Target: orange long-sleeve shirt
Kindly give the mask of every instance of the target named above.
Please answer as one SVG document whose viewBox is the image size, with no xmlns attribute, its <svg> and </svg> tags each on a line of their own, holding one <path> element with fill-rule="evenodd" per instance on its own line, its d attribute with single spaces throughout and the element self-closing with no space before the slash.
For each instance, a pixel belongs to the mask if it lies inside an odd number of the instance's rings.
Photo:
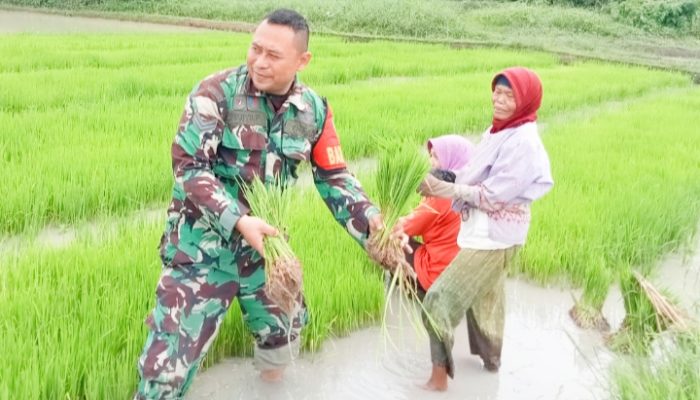
<svg viewBox="0 0 700 400">
<path fill-rule="evenodd" d="M 459 214 L 451 209 L 451 199 L 428 197 L 409 215 L 404 226 L 404 232 L 410 236 L 422 236 L 423 244 L 415 250 L 414 265 L 418 280 L 423 288 L 427 290 L 458 253 L 459 249 L 456 239 L 459 232 L 461 222 Z"/>
</svg>

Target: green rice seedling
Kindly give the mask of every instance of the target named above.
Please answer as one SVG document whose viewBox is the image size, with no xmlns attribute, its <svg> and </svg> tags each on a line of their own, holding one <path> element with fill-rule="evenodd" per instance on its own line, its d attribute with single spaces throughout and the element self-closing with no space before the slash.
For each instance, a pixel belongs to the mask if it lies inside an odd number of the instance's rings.
<svg viewBox="0 0 700 400">
<path fill-rule="evenodd" d="M 278 181 L 265 185 L 257 176 L 250 185 L 241 184 L 253 216 L 261 218 L 278 230 L 278 236 L 265 236 L 263 241 L 265 264 L 265 294 L 288 315 L 292 315 L 299 305 L 298 299 L 302 289 L 302 266 L 286 239 L 289 230 L 288 223 L 289 215 L 292 209 L 292 192 Z"/>
<path fill-rule="evenodd" d="M 344 150 L 350 159 L 375 156 L 378 149 L 373 136 L 365 132 L 375 132 L 380 136 L 397 141 L 406 140 L 418 146 L 430 138 L 450 132 L 480 134 L 491 123 L 490 96 L 490 81 L 500 68 L 486 71 L 480 69 L 473 72 L 418 76 L 410 79 L 372 79 L 365 81 L 356 81 L 343 85 L 320 85 L 314 88 L 330 100 L 336 116 L 336 126 L 342 138 Z M 669 88 L 688 87 L 688 79 L 683 74 L 654 71 L 641 68 L 619 69 L 604 64 L 588 62 L 570 65 L 540 68 L 536 70 L 542 79 L 546 94 L 539 114 L 542 121 L 548 122 L 554 116 L 565 120 L 560 126 L 568 126 L 568 114 L 596 115 L 609 109 L 610 103 L 636 99 Z M 635 76 L 635 82 L 628 86 L 629 76 Z M 518 63 L 517 59 L 512 59 L 512 63 Z M 584 137 L 576 140 L 588 140 Z"/>
<path fill-rule="evenodd" d="M 673 333 L 668 332 L 654 342 L 654 350 L 647 356 L 636 355 L 618 359 L 612 369 L 612 377 L 611 394 L 613 399 L 622 400 L 692 400 L 700 398 L 700 381 L 697 376 L 700 369 L 700 331 L 696 328 L 690 331 Z"/>
<path fill-rule="evenodd" d="M 383 145 L 384 149 L 379 159 L 379 166 L 375 176 L 377 193 L 376 200 L 382 214 L 384 225 L 383 229 L 372 233 L 369 242 L 369 247 L 377 249 L 382 258 L 386 260 L 386 264 L 398 269 L 406 269 L 401 266 L 406 263 L 404 254 L 399 242 L 391 233 L 401 217 L 407 214 L 411 207 L 417 189 L 429 170 L 429 164 L 427 158 L 418 152 L 415 146 L 404 143 L 392 143 Z"/>
<path fill-rule="evenodd" d="M 585 264 L 586 272 L 586 278 L 583 284 L 583 292 L 581 298 L 576 300 L 575 304 L 569 312 L 570 316 L 579 327 L 586 329 L 596 329 L 602 332 L 607 332 L 611 327 L 602 313 L 602 308 L 609 291 L 608 289 L 613 282 L 614 276 L 599 255 L 589 258 L 589 263 Z"/>
<path fill-rule="evenodd" d="M 379 269 L 372 265 L 365 252 L 341 227 L 333 218 L 316 191 L 310 188 L 288 188 L 289 191 L 299 190 L 299 195 L 292 196 L 292 211 L 288 214 L 289 232 L 289 242 L 304 268 L 304 297 L 310 313 L 310 323 L 304 330 L 301 338 L 304 349 L 311 351 L 318 349 L 328 337 L 345 334 L 378 321 L 380 317 L 383 303 L 383 292 Z"/>
<path fill-rule="evenodd" d="M 120 215 L 167 200 L 172 183 L 169 152 L 186 95 L 199 80 L 213 72 L 242 64 L 250 35 L 215 33 L 191 35 L 75 35 L 60 36 L 4 35 L 0 41 L 0 88 L 0 124 L 8 134 L 0 136 L 0 165 L 7 186 L 16 189 L 5 193 L 0 209 L 4 219 L 0 227 L 0 235 L 36 232 L 48 224 L 73 224 L 103 215 Z M 417 145 L 434 136 L 450 132 L 475 132 L 488 125 L 489 81 L 495 72 L 510 65 L 523 63 L 540 72 L 548 93 L 541 113 L 545 117 L 586 109 L 596 113 L 595 107 L 606 102 L 633 99 L 663 88 L 687 85 L 687 79 L 680 74 L 587 62 L 561 66 L 555 56 L 539 53 L 481 48 L 455 49 L 443 45 L 385 42 L 347 43 L 338 38 L 316 36 L 312 43 L 316 57 L 300 78 L 331 101 L 347 159 L 376 156 L 377 146 L 369 132 L 398 141 L 409 141 Z M 415 61 L 430 58 L 430 63 Z"/>
<path fill-rule="evenodd" d="M 685 312 L 679 309 L 677 305 L 670 301 L 667 296 L 662 294 L 647 280 L 637 271 L 628 270 L 622 275 L 620 283 L 626 315 L 620 330 L 613 335 L 609 341 L 610 346 L 617 351 L 629 353 L 647 354 L 652 341 L 661 333 L 667 330 L 675 332 L 686 332 L 690 329 L 691 323 Z"/>
<path fill-rule="evenodd" d="M 347 159 L 379 155 L 372 132 L 393 142 L 423 143 L 429 137 L 450 132 L 476 133 L 489 124 L 488 83 L 497 70 L 520 62 L 537 70 L 546 86 L 542 113 L 543 138 L 551 159 L 557 188 L 533 207 L 533 225 L 519 264 L 523 273 L 540 282 L 564 277 L 585 292 L 580 302 L 597 311 L 609 287 L 626 267 L 651 265 L 660 255 L 680 246 L 693 234 L 700 214 L 700 176 L 697 127 L 690 123 L 700 108 L 700 94 L 682 74 L 591 62 L 560 65 L 555 56 L 537 53 L 488 49 L 452 49 L 445 46 L 409 43 L 347 42 L 337 38 L 317 37 L 311 41 L 316 59 L 300 77 L 331 102 Z M 205 34 L 189 35 L 2 36 L 0 67 L 0 164 L 6 189 L 0 207 L 0 235 L 32 234 L 49 224 L 78 225 L 91 220 L 131 214 L 142 207 L 165 207 L 172 187 L 169 153 L 185 97 L 198 80 L 210 73 L 242 63 L 250 35 Z M 160 268 L 154 248 L 162 226 L 124 227 L 117 236 L 101 232 L 112 224 L 106 222 L 94 239 L 82 238 L 65 250 L 30 248 L 10 257 L 4 254 L 0 262 L 0 316 L 0 357 L 7 367 L 0 371 L 0 399 L 6 392 L 17 398 L 125 398 L 135 385 L 134 363 L 146 334 L 142 322 L 153 300 L 153 288 Z M 295 200 L 289 226 L 290 242 L 304 267 L 304 289 L 312 320 L 302 335 L 304 349 L 315 350 L 331 335 L 340 335 L 381 320 L 384 302 L 380 270 L 371 264 L 360 247 L 333 221 L 316 194 L 308 192 Z M 238 309 L 230 311 L 206 362 L 212 363 L 224 356 L 251 354 L 252 344 Z"/>
<path fill-rule="evenodd" d="M 406 313 L 410 315 L 415 315 L 415 309 L 410 301 L 416 301 L 422 307 L 417 291 L 415 272 L 406 260 L 405 254 L 400 242 L 393 234 L 394 227 L 399 223 L 399 219 L 411 209 L 417 188 L 425 177 L 429 170 L 429 163 L 426 157 L 417 151 L 416 147 L 407 143 L 385 145 L 385 149 L 379 159 L 379 165 L 375 177 L 377 203 L 382 213 L 384 224 L 383 229 L 371 233 L 367 245 L 369 253 L 388 270 L 392 277 L 388 286 L 383 321 L 383 326 L 386 332 L 388 314 L 392 307 L 393 292 L 398 289 L 399 315 Z M 419 319 L 415 318 L 411 320 L 417 331 L 421 331 Z M 389 334 L 384 336 L 390 338 Z"/>
<path fill-rule="evenodd" d="M 100 399 L 125 398 L 132 394 L 137 384 L 136 363 L 148 332 L 143 322 L 155 301 L 155 286 L 162 268 L 155 249 L 165 221 L 141 222 L 122 219 L 105 218 L 79 230 L 76 241 L 64 248 L 54 249 L 26 242 L 20 249 L 4 250 L 0 260 L 0 356 L 5 366 L 0 371 L 0 398 L 38 399 L 71 398 Z M 363 250 L 339 226 L 328 213 L 320 212 L 325 206 L 318 195 L 307 190 L 292 200 L 293 213 L 289 214 L 290 239 L 304 267 L 304 292 L 311 319 L 302 333 L 303 350 L 316 351 L 329 337 L 345 334 L 378 321 L 381 317 L 383 293 L 379 270 L 370 263 Z M 238 306 L 234 301 L 203 364 L 210 365 L 226 357 L 252 355 L 253 343 Z"/>
<path fill-rule="evenodd" d="M 0 356 L 5 366 L 0 373 L 0 398 L 44 399 L 63 398 L 123 398 L 133 393 L 136 383 L 135 364 L 146 337 L 146 328 L 143 321 L 154 298 L 154 289 L 160 270 L 155 245 L 161 232 L 162 223 L 125 223 L 107 220 L 94 231 L 96 235 L 89 230 L 80 233 L 76 242 L 66 248 L 54 249 L 25 244 L 15 252 L 3 254 L 0 269 L 0 346 Z"/>
<path fill-rule="evenodd" d="M 586 116 L 565 118 L 549 125 L 543 135 L 543 140 L 550 155 L 556 186 L 552 193 L 532 206 L 533 221 L 527 244 L 523 250 L 519 267 L 529 276 L 540 282 L 550 281 L 563 273 L 576 287 L 584 287 L 584 299 L 579 302 L 592 308 L 591 314 L 598 314 L 609 287 L 630 267 L 649 268 L 665 253 L 681 247 L 695 233 L 700 213 L 700 169 L 696 168 L 700 155 L 697 144 L 700 138 L 694 125 L 681 122 L 686 114 L 700 107 L 700 91 L 692 87 L 680 90 L 648 96 L 619 108 L 611 107 L 600 111 L 593 117 Z"/>
</svg>

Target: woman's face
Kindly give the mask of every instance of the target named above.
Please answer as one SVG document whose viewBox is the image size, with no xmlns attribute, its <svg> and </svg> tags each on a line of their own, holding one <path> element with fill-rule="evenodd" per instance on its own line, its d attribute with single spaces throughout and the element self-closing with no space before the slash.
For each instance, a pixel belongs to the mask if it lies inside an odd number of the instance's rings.
<svg viewBox="0 0 700 400">
<path fill-rule="evenodd" d="M 434 168 L 440 168 L 440 166 L 438 158 L 434 148 L 431 148 L 430 153 L 430 157 L 431 167 Z"/>
<path fill-rule="evenodd" d="M 514 114 L 516 107 L 515 95 L 512 89 L 503 85 L 496 85 L 492 94 L 492 101 L 494 109 L 494 118 L 498 120 L 506 120 Z"/>
</svg>

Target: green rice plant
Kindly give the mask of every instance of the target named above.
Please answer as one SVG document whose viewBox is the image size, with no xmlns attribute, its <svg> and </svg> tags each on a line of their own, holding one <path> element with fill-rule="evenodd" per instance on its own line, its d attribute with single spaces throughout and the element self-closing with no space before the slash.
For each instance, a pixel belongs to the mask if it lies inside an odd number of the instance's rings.
<svg viewBox="0 0 700 400">
<path fill-rule="evenodd" d="M 700 171 L 697 167 L 700 153 L 696 144 L 700 138 L 694 125 L 685 123 L 683 115 L 700 107 L 699 92 L 693 87 L 669 95 L 652 96 L 618 110 L 611 109 L 590 119 L 565 119 L 549 126 L 543 138 L 551 158 L 556 187 L 549 196 L 533 205 L 533 222 L 527 244 L 522 251 L 520 269 L 539 281 L 548 281 L 563 272 L 575 285 L 584 287 L 584 303 L 598 311 L 611 283 L 632 266 L 648 268 L 663 254 L 683 246 L 695 231 L 700 214 Z"/>
<path fill-rule="evenodd" d="M 322 85 L 314 88 L 327 97 L 334 110 L 336 126 L 349 159 L 377 156 L 377 147 L 373 135 L 366 135 L 368 131 L 382 137 L 410 141 L 416 145 L 420 145 L 430 138 L 451 132 L 477 134 L 482 132 L 491 124 L 490 81 L 500 68 L 487 71 L 478 71 L 448 75 L 425 76 L 408 79 L 374 79 L 343 85 Z M 634 101 L 640 97 L 669 88 L 688 87 L 688 78 L 682 74 L 654 71 L 642 68 L 620 69 L 599 63 L 589 62 L 564 66 L 557 66 L 535 69 L 542 79 L 545 90 L 544 102 L 539 114 L 542 121 L 548 122 L 554 117 L 566 119 L 566 115 L 584 112 L 594 115 L 608 109 L 611 103 Z M 520 62 L 515 58 L 509 61 L 514 64 Z M 634 75 L 634 83 L 628 84 Z"/>
<path fill-rule="evenodd" d="M 265 294 L 290 317 L 300 305 L 298 300 L 302 287 L 302 267 L 292 248 L 287 241 L 289 215 L 292 209 L 292 191 L 287 188 L 279 181 L 266 185 L 256 176 L 250 185 L 242 184 L 244 195 L 250 206 L 251 214 L 262 219 L 279 231 L 276 236 L 266 235 L 263 240 L 263 245 L 265 264 Z"/>
<path fill-rule="evenodd" d="M 620 352 L 644 354 L 648 354 L 649 346 L 656 335 L 662 328 L 657 323 L 657 318 L 653 304 L 645 294 L 642 288 L 629 270 L 620 280 L 620 285 L 626 314 L 619 331 L 610 337 L 609 344 L 612 349 Z"/>
<path fill-rule="evenodd" d="M 575 304 L 569 312 L 570 316 L 576 323 L 580 327 L 587 329 L 596 329 L 604 332 L 610 329 L 609 324 L 602 313 L 602 309 L 608 294 L 608 289 L 614 280 L 614 275 L 611 271 L 610 267 L 606 266 L 602 255 L 598 255 L 597 259 L 594 259 L 595 255 L 589 259 L 590 263 L 584 265 L 586 278 L 583 284 L 583 291 L 580 299 L 576 300 Z"/>
<path fill-rule="evenodd" d="M 331 5 L 317 0 L 295 0 L 285 2 L 286 6 L 299 10 L 309 19 L 314 29 L 382 35 L 396 35 L 406 37 L 459 38 L 482 39 L 493 35 L 490 30 L 500 32 L 509 28 L 528 27 L 531 33 L 543 31 L 548 31 L 617 37 L 625 34 L 640 35 L 639 27 L 648 29 L 647 25 L 655 26 L 656 20 L 665 13 L 638 13 L 653 23 L 641 24 L 629 16 L 634 7 L 612 7 L 613 13 L 605 12 L 599 7 L 582 8 L 573 6 L 600 6 L 609 2 L 604 0 L 579 0 L 518 3 L 475 0 L 456 2 L 440 0 L 419 1 L 415 0 L 396 1 L 392 0 L 370 1 L 334 1 Z M 217 0 L 205 5 L 193 0 L 167 1 L 127 1 L 105 0 L 98 1 L 4 0 L 8 3 L 13 4 L 76 10 L 118 11 L 139 15 L 148 14 L 197 17 L 216 20 L 258 22 L 261 17 L 280 4 L 269 0 L 252 3 Z M 680 12 L 669 6 L 659 7 L 677 19 Z M 692 14 L 688 23 L 692 25 Z"/>
<path fill-rule="evenodd" d="M 696 329 L 690 332 L 669 334 L 658 339 L 653 353 L 647 356 L 636 356 L 618 359 L 612 369 L 612 395 L 614 399 L 623 400 L 690 400 L 700 398 L 700 382 L 697 378 L 700 367 L 700 332 Z"/>
<path fill-rule="evenodd" d="M 91 226 L 79 229 L 77 240 L 63 249 L 47 248 L 38 243 L 25 243 L 18 249 L 3 249 L 0 267 L 0 356 L 5 366 L 0 371 L 0 399 L 75 398 L 98 399 L 125 398 L 132 394 L 137 384 L 136 362 L 146 339 L 147 330 L 143 322 L 155 302 L 155 287 L 162 267 L 155 249 L 165 221 L 141 222 L 107 217 Z M 342 335 L 375 322 L 380 318 L 383 302 L 381 274 L 369 261 L 361 248 L 339 226 L 328 213 L 318 213 L 325 206 L 317 194 L 307 190 L 293 200 L 289 217 L 290 241 L 304 266 L 304 292 L 311 320 L 302 333 L 302 346 L 305 351 L 315 351 L 329 336 Z M 253 341 L 243 321 L 239 307 L 234 301 L 204 362 L 209 366 L 225 357 L 252 355 Z"/>
<path fill-rule="evenodd" d="M 250 35 L 220 33 L 188 35 L 80 35 L 58 36 L 6 35 L 0 41 L 0 88 L 0 124 L 8 134 L 0 136 L 0 164 L 7 186 L 16 189 L 5 194 L 0 210 L 5 219 L 0 226 L 0 235 L 36 232 L 48 224 L 73 224 L 103 215 L 121 215 L 167 200 L 172 183 L 169 153 L 185 97 L 198 80 L 215 71 L 239 65 L 244 59 Z M 488 48 L 456 49 L 441 45 L 386 42 L 347 43 L 338 38 L 315 37 L 311 44 L 315 60 L 300 76 L 320 94 L 329 98 L 336 115 L 336 123 L 347 159 L 376 156 L 378 150 L 371 134 L 419 144 L 431 137 L 450 132 L 477 132 L 489 124 L 488 102 L 489 83 L 494 73 L 511 64 L 524 63 L 540 72 L 548 92 L 541 115 L 546 117 L 598 106 L 607 102 L 638 98 L 663 88 L 687 85 L 687 79 L 680 74 L 596 63 L 578 63 L 562 66 L 554 55 Z M 416 59 L 431 59 L 428 64 Z"/>
<path fill-rule="evenodd" d="M 672 332 L 687 332 L 691 323 L 686 313 L 679 308 L 674 301 L 669 300 L 669 294 L 663 294 L 656 289 L 653 284 L 636 271 L 628 270 L 621 275 L 620 284 L 626 315 L 621 327 L 609 340 L 610 346 L 615 350 L 628 353 L 647 354 L 653 341 L 662 333 L 668 330 Z"/>
<path fill-rule="evenodd" d="M 0 126 L 0 164 L 6 189 L 0 207 L 0 235 L 33 233 L 50 223 L 76 225 L 97 218 L 97 237 L 85 235 L 67 249 L 55 250 L 26 246 L 20 254 L 2 254 L 0 274 L 0 357 L 7 365 L 0 373 L 0 398 L 111 398 L 128 396 L 135 384 L 134 365 L 146 334 L 142 322 L 151 304 L 159 267 L 153 247 L 158 241 L 161 225 L 123 225 L 110 234 L 111 219 L 154 204 L 164 209 L 172 186 L 169 150 L 185 97 L 194 84 L 208 73 L 242 63 L 250 35 L 191 35 L 3 36 L 0 42 Z M 563 278 L 585 289 L 581 303 L 598 312 L 609 286 L 627 267 L 651 265 L 662 254 L 681 246 L 694 232 L 700 213 L 700 137 L 692 122 L 700 108 L 699 93 L 682 74 L 591 62 L 561 64 L 550 54 L 488 49 L 452 49 L 444 46 L 409 43 L 353 42 L 314 36 L 314 61 L 300 77 L 331 102 L 345 152 L 350 160 L 397 151 L 379 152 L 375 135 L 395 143 L 422 144 L 427 138 L 448 132 L 476 133 L 489 125 L 489 81 L 500 68 L 521 62 L 536 68 L 546 87 L 541 117 L 544 141 L 551 158 L 556 184 L 553 193 L 533 205 L 533 225 L 521 258 L 521 271 L 540 282 Z M 305 350 L 317 349 L 328 338 L 380 321 L 384 303 L 380 270 L 371 264 L 361 248 L 325 213 L 318 195 L 306 192 L 293 203 L 289 227 L 290 243 L 304 266 L 304 290 L 312 321 L 301 336 Z M 212 363 L 224 356 L 251 354 L 252 343 L 236 307 L 229 313 L 206 362 Z M 370 178 L 368 193 L 379 194 Z"/>
<path fill-rule="evenodd" d="M 464 41 L 458 46 L 490 45 L 534 49 L 581 56 L 683 69 L 691 71 L 700 71 L 700 64 L 697 57 L 698 45 L 693 39 L 698 37 L 700 25 L 697 13 L 687 26 L 663 29 L 663 35 L 649 34 L 647 28 L 640 29 L 632 25 L 631 20 L 619 18 L 619 7 L 609 7 L 602 9 L 584 9 L 577 7 L 563 7 L 544 1 L 510 2 L 481 0 L 454 1 L 444 0 L 407 1 L 387 0 L 338 0 L 331 2 L 321 2 L 317 0 L 290 0 L 281 5 L 296 9 L 306 16 L 316 37 L 322 32 L 333 33 L 337 32 L 350 33 L 355 41 L 366 41 L 371 37 L 395 37 L 411 40 L 422 38 Z M 3 0 L 3 3 L 18 4 L 65 9 L 91 10 L 89 14 L 106 12 L 108 18 L 123 18 L 189 25 L 193 22 L 189 16 L 216 20 L 211 24 L 218 30 L 223 23 L 240 29 L 239 21 L 257 23 L 262 16 L 281 4 L 270 0 L 252 2 L 217 0 L 205 3 L 194 0 L 178 0 L 130 1 L 108 0 L 93 2 L 38 0 Z M 678 7 L 668 7 L 667 2 L 647 1 L 658 6 L 663 12 L 655 14 L 669 20 L 678 20 Z M 674 3 L 684 3 L 686 12 L 692 0 L 674 0 Z"/>
<path fill-rule="evenodd" d="M 44 248 L 38 245 L 26 245 L 9 254 L 3 254 L 0 279 L 0 354 L 5 366 L 0 373 L 0 399 L 98 398 L 102 399 L 127 397 L 135 388 L 137 358 L 146 338 L 146 328 L 143 321 L 154 298 L 154 288 L 160 271 L 154 247 L 160 234 L 161 224 L 123 224 L 105 223 L 95 237 L 84 231 L 76 243 L 65 249 Z"/>
</svg>

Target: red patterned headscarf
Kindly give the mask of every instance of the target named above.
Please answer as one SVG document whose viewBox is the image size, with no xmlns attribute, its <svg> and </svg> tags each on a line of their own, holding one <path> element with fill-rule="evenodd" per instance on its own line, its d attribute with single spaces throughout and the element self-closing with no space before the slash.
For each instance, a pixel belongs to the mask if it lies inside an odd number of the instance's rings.
<svg viewBox="0 0 700 400">
<path fill-rule="evenodd" d="M 492 93 L 495 89 L 498 79 L 503 76 L 507 79 L 514 94 L 516 105 L 515 111 L 511 117 L 506 120 L 498 120 L 494 118 L 491 130 L 491 133 L 496 133 L 502 130 L 519 126 L 529 122 L 533 122 L 537 120 L 537 112 L 541 104 L 543 91 L 541 82 L 538 76 L 532 71 L 526 68 L 520 67 L 515 67 L 506 69 L 499 73 L 492 79 Z"/>
</svg>

